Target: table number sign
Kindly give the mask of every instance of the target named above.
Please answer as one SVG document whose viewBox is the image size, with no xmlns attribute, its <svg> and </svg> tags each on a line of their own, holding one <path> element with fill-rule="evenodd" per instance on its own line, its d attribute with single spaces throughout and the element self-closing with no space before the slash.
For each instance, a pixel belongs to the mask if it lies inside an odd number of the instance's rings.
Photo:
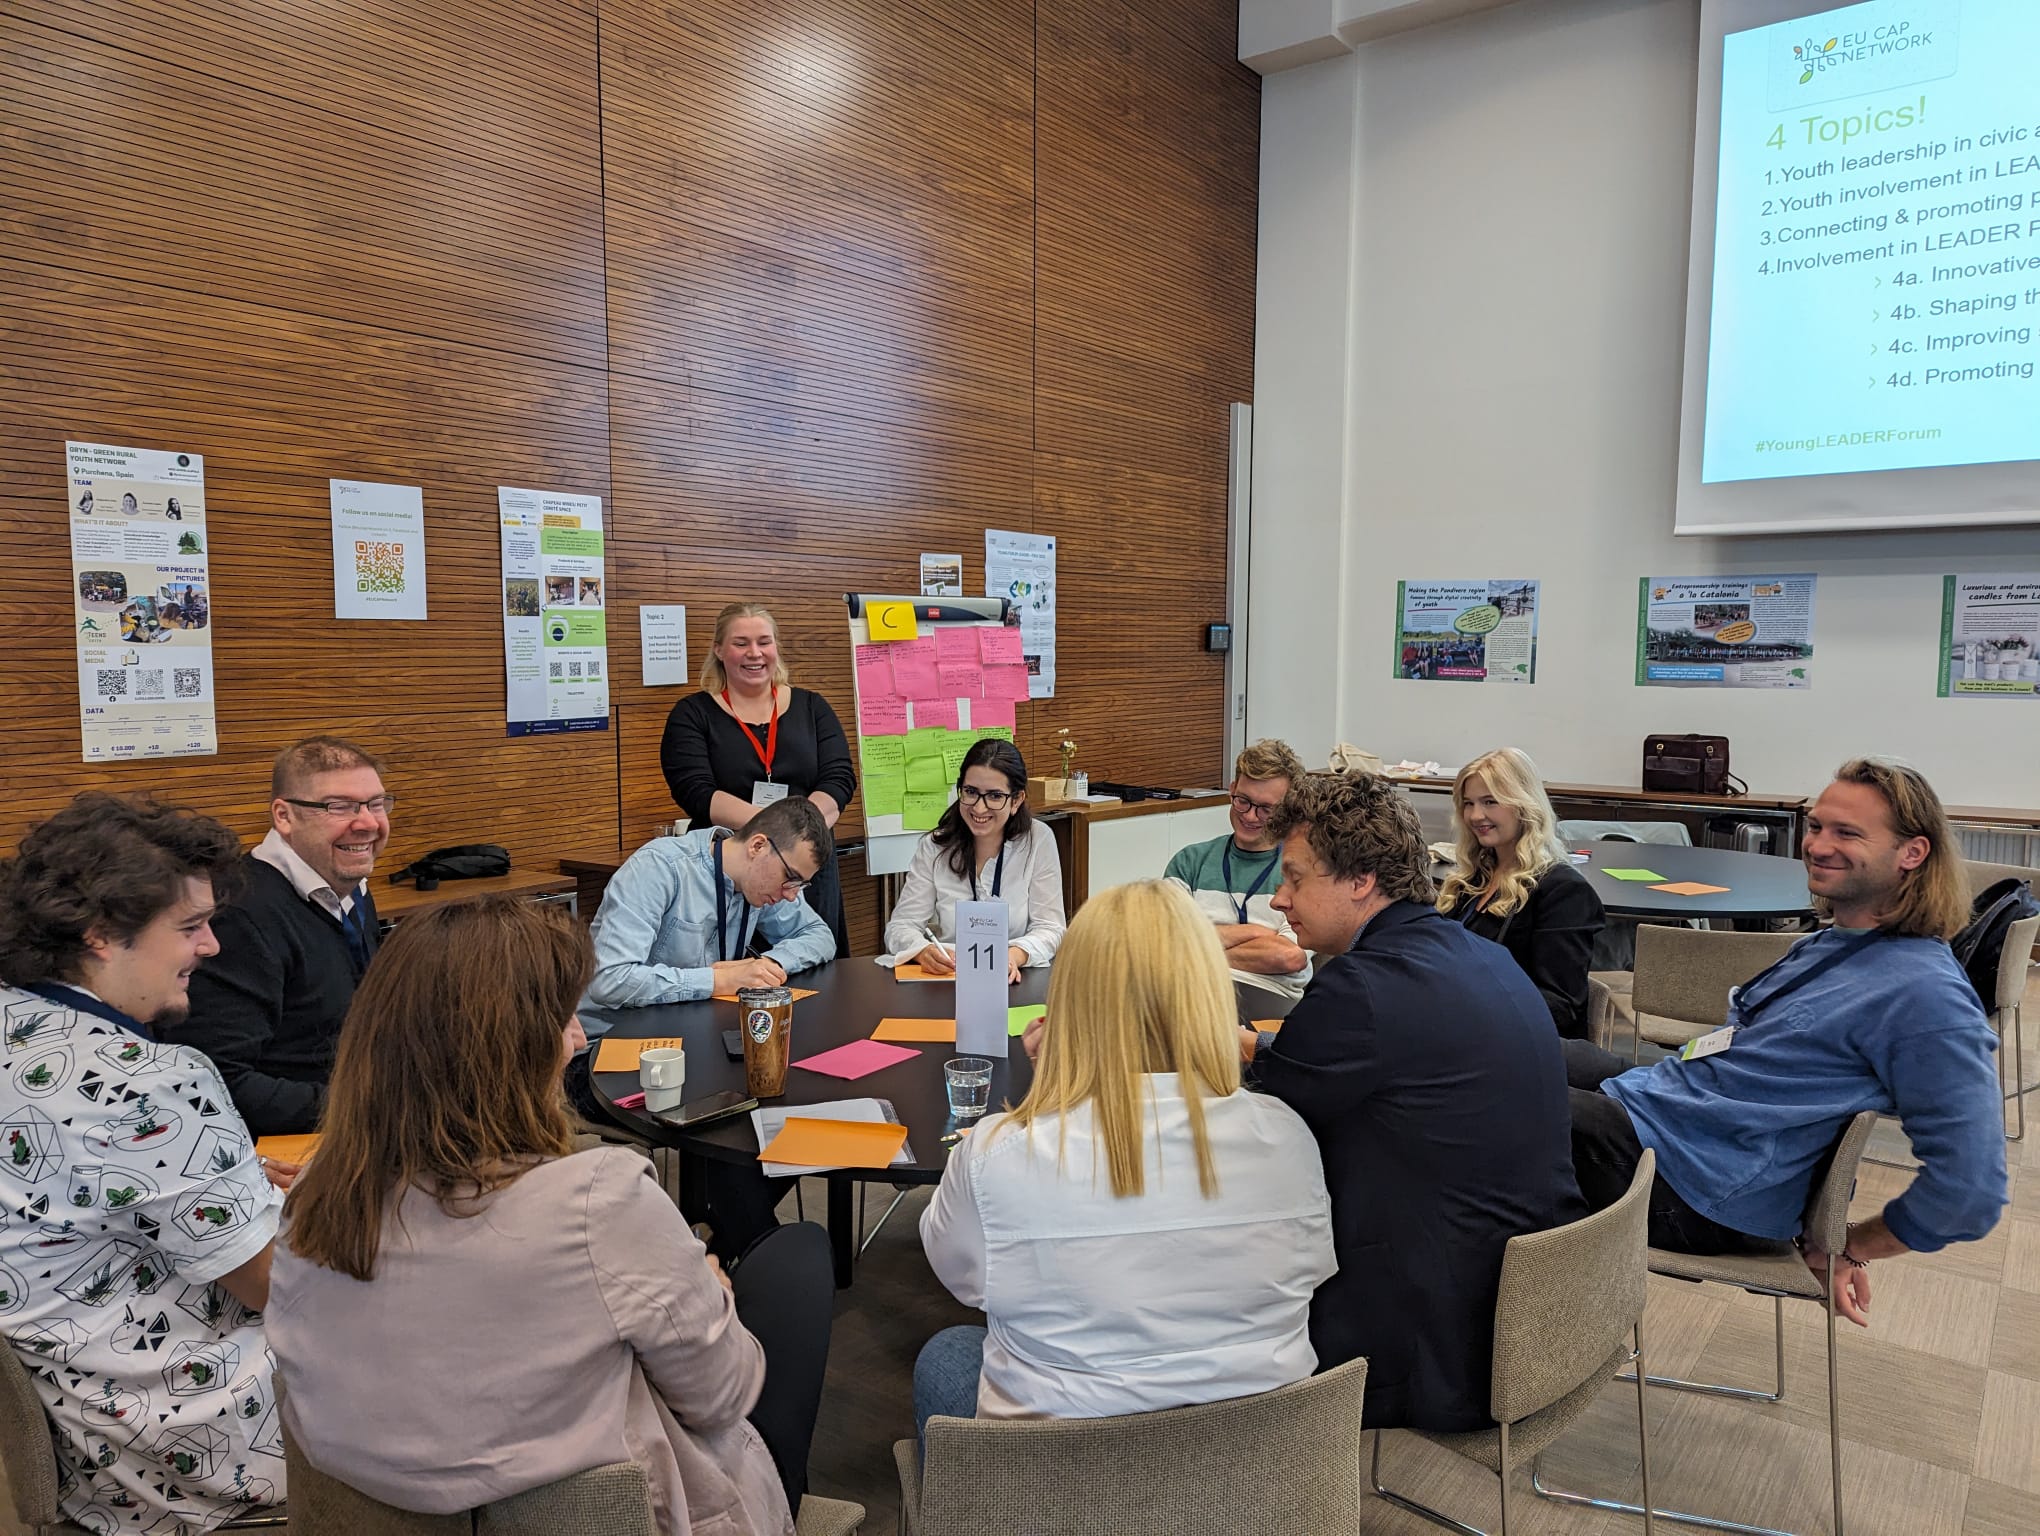
<svg viewBox="0 0 2040 1536">
<path fill-rule="evenodd" d="M 1004 1058 L 1007 1054 L 1008 909 L 1003 901 L 958 902 L 956 906 L 956 992 L 958 1053 Z"/>
</svg>

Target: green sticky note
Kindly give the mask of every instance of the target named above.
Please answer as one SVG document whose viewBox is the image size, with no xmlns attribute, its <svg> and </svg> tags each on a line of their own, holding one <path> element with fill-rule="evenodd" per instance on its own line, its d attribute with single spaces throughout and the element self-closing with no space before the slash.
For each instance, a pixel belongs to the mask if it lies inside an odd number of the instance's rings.
<svg viewBox="0 0 2040 1536">
<path fill-rule="evenodd" d="M 904 785 L 909 794 L 934 795 L 945 799 L 952 780 L 940 758 L 909 759 L 905 766 Z"/>
<path fill-rule="evenodd" d="M 868 777 L 890 773 L 895 775 L 904 773 L 905 752 L 903 739 L 896 736 L 863 738 L 861 744 L 861 760 L 864 774 Z"/>
<path fill-rule="evenodd" d="M 903 772 L 867 773 L 862 782 L 866 816 L 896 815 L 903 813 L 906 791 L 905 777 Z"/>
<path fill-rule="evenodd" d="M 1037 1003 L 1010 1006 L 1008 1010 L 1008 1037 L 1017 1037 L 1023 1034 L 1028 1026 L 1034 1019 L 1046 1015 L 1046 1004 Z"/>
<path fill-rule="evenodd" d="M 905 831 L 932 831 L 949 803 L 946 789 L 932 793 L 915 792 L 910 786 L 904 796 L 903 809 Z"/>
<path fill-rule="evenodd" d="M 974 744 L 974 738 L 967 733 L 946 733 L 948 738 L 943 744 L 942 762 L 948 782 L 955 783 L 960 776 L 964 757 Z"/>
<path fill-rule="evenodd" d="M 943 743 L 950 733 L 942 727 L 917 727 L 907 731 L 903 739 L 906 760 L 910 762 L 919 759 L 941 760 Z"/>
<path fill-rule="evenodd" d="M 1661 883 L 1667 878 L 1649 869 L 1625 868 L 1604 868 L 1601 872 L 1612 878 L 1625 881 Z"/>
<path fill-rule="evenodd" d="M 1014 728 L 1001 726 L 981 729 L 975 733 L 979 739 L 998 739 L 1010 743 L 1014 740 Z"/>
</svg>

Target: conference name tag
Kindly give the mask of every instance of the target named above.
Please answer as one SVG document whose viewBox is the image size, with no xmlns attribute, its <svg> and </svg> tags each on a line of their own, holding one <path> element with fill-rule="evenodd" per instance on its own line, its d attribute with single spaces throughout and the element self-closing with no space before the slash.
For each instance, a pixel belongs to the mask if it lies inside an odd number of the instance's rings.
<svg viewBox="0 0 2040 1536">
<path fill-rule="evenodd" d="M 786 797 L 788 793 L 787 784 L 766 780 L 755 781 L 751 794 L 751 803 L 757 806 L 769 805 Z"/>
<path fill-rule="evenodd" d="M 1680 1060 L 1696 1060 L 1726 1051 L 1730 1048 L 1735 1029 L 1731 1024 L 1687 1042 L 1680 1050 Z"/>
</svg>

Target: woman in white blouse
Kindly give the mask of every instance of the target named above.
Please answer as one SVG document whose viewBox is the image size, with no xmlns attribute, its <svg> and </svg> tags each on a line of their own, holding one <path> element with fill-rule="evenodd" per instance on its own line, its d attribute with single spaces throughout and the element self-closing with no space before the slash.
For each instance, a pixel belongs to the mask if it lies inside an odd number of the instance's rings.
<svg viewBox="0 0 2040 1536">
<path fill-rule="evenodd" d="M 1001 1417 L 1108 1417 L 1253 1394 L 1310 1376 L 1317 1362 L 1307 1331 L 1313 1291 L 1335 1271 L 1328 1196 L 1316 1139 L 1287 1105 L 1241 1088 L 1233 988 L 1214 927 L 1179 886 L 1144 880 L 1095 895 L 1072 922 L 1050 981 L 1047 1015 L 1024 1041 L 1036 1064 L 1031 1088 L 1016 1111 L 987 1116 L 953 1155 L 920 1227 L 931 1268 L 962 1304 L 985 1309 L 989 1328 L 948 1328 L 924 1346 L 914 1375 L 917 1427 L 933 1415 Z"/>
<path fill-rule="evenodd" d="M 945 974 L 954 971 L 955 904 L 960 900 L 1003 900 L 1009 911 L 1009 981 L 1017 981 L 1022 967 L 1050 964 L 1066 928 L 1061 869 L 1053 834 L 1033 818 L 1026 803 L 1027 766 L 1017 748 L 1000 738 L 985 738 L 973 744 L 963 758 L 955 800 L 917 847 L 884 935 L 887 954 L 917 961 L 928 971 Z"/>
</svg>

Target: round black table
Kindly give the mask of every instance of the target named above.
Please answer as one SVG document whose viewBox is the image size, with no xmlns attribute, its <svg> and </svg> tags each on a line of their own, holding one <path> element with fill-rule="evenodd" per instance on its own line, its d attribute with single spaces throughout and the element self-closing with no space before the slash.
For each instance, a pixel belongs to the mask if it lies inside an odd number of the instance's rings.
<svg viewBox="0 0 2040 1536">
<path fill-rule="evenodd" d="M 760 1104 L 798 1106 L 861 1098 L 888 1099 L 907 1130 L 911 1161 L 886 1167 L 831 1170 L 827 1175 L 828 1219 L 838 1287 L 849 1285 L 855 1248 L 851 1223 L 854 1183 L 931 1184 L 938 1182 L 953 1144 L 942 1064 L 962 1053 L 954 1043 L 903 1043 L 916 1055 L 854 1081 L 789 1066 L 783 1093 Z M 793 1062 L 871 1035 L 883 1018 L 954 1018 L 956 986 L 951 982 L 902 983 L 869 958 L 850 958 L 792 977 L 789 984 L 816 992 L 794 1004 L 790 1057 Z M 618 1038 L 681 1037 L 687 1058 L 686 1101 L 746 1087 L 743 1064 L 726 1056 L 721 1033 L 739 1024 L 736 1003 L 709 1000 L 625 1010 L 585 1010 L 583 1014 L 612 1024 L 606 1034 Z M 614 1103 L 641 1090 L 636 1072 L 594 1072 L 594 1090 L 609 1116 L 652 1142 L 679 1150 L 684 1162 L 699 1159 L 755 1164 L 759 1148 L 748 1113 L 694 1131 Z M 1004 1060 L 995 1059 L 989 1100 L 994 1110 L 1018 1102 L 1032 1082 L 1032 1065 L 1014 1036 Z M 1029 967 L 1007 991 L 1008 1006 L 1045 1002 L 1049 970 Z"/>
<path fill-rule="evenodd" d="M 1604 841 L 1583 845 L 1589 862 L 1576 865 L 1588 878 L 1609 915 L 1658 922 L 1677 922 L 1691 918 L 1730 919 L 1794 918 L 1811 914 L 1814 908 L 1800 860 L 1712 847 Z M 1717 894 L 1683 895 L 1652 889 L 1654 882 L 1619 880 L 1605 873 L 1608 868 L 1645 869 L 1665 876 L 1665 883 L 1694 882 L 1729 888 Z"/>
</svg>

